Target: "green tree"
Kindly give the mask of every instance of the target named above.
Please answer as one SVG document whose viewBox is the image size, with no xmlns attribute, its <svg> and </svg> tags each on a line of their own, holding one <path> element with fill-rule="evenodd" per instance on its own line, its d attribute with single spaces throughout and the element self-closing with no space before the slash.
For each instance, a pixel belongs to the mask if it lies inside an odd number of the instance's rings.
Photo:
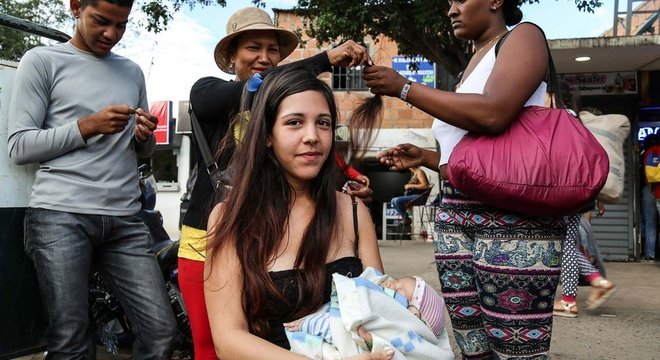
<svg viewBox="0 0 660 360">
<path fill-rule="evenodd" d="M 181 8 L 186 7 L 192 9 L 196 6 L 203 6 L 218 5 L 224 7 L 226 6 L 226 0 L 171 0 L 167 1 L 157 0 L 148 0 L 144 1 L 140 1 L 138 5 L 142 11 L 146 14 L 146 22 L 144 25 L 148 30 L 157 33 L 166 29 L 169 22 L 173 17 L 173 13 L 181 10 Z M 265 6 L 265 0 L 251 0 L 251 2 L 257 6 Z"/>
<path fill-rule="evenodd" d="M 45 26 L 59 28 L 65 27 L 72 21 L 68 7 L 63 0 L 0 0 L 0 13 L 9 15 Z M 191 9 L 197 6 L 211 6 L 215 5 L 226 6 L 226 0 L 136 0 L 133 7 L 140 10 L 145 16 L 140 16 L 139 26 L 155 33 L 165 30 L 174 14 L 186 6 Z M 0 59 L 5 59 L 17 61 L 30 48 L 44 44 L 41 37 L 0 25 Z M 266 2 L 260 0 L 252 0 L 253 4 L 264 7 Z"/>
<path fill-rule="evenodd" d="M 375 39 L 381 33 L 397 42 L 400 55 L 422 56 L 437 64 L 451 76 L 456 77 L 467 64 L 471 55 L 469 44 L 454 37 L 447 12 L 450 4 L 447 0 L 299 0 L 294 11 L 305 19 L 302 29 L 295 29 L 299 32 L 304 31 L 321 43 L 336 43 L 348 39 L 361 39 L 368 35 Z M 214 4 L 225 6 L 226 0 L 170 0 L 170 5 L 158 0 L 148 0 L 140 7 L 147 16 L 146 28 L 155 32 L 165 29 L 172 18 L 172 13 L 178 11 L 184 6 L 193 7 L 197 5 L 206 6 Z M 594 12 L 595 8 L 602 6 L 600 0 L 574 0 L 576 6 L 579 11 Z M 253 4 L 264 7 L 268 0 L 252 0 Z M 523 3 L 539 3 L 541 0 L 522 0 Z"/>
<path fill-rule="evenodd" d="M 297 13 L 307 19 L 303 24 L 304 29 L 309 35 L 319 41 L 328 43 L 339 42 L 345 39 L 360 39 L 367 35 L 375 38 L 381 33 L 397 42 L 400 55 L 416 56 L 420 55 L 439 65 L 452 75 L 456 77 L 466 65 L 470 57 L 469 44 L 453 36 L 449 18 L 447 14 L 450 3 L 446 0 L 367 0 L 363 1 L 347 0 L 298 0 Z M 597 0 L 574 0 L 578 10 L 592 12 L 603 3 Z M 526 3 L 538 3 L 540 0 L 522 0 Z"/>
<path fill-rule="evenodd" d="M 69 14 L 62 1 L 44 0 L 0 0 L 0 13 L 9 15 L 44 25 L 49 25 L 62 24 L 69 18 Z M 42 41 L 40 37 L 6 27 L 0 25 L 0 59 L 4 59 L 18 61 L 23 54 L 29 49 L 36 46 L 42 45 Z"/>
</svg>

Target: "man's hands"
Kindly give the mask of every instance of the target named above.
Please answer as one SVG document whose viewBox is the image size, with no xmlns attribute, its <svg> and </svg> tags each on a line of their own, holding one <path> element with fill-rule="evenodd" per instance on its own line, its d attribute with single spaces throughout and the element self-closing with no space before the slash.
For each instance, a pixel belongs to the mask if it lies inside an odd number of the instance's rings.
<svg viewBox="0 0 660 360">
<path fill-rule="evenodd" d="M 349 40 L 332 49 L 327 52 L 330 63 L 333 66 L 348 67 L 352 67 L 360 65 L 372 65 L 373 63 L 370 58 L 366 48 L 358 44 L 351 40 Z"/>
<path fill-rule="evenodd" d="M 158 118 L 139 108 L 136 109 L 135 118 L 136 121 L 135 126 L 135 136 L 138 141 L 144 142 L 148 140 L 152 135 L 157 126 Z"/>
<path fill-rule="evenodd" d="M 105 107 L 93 114 L 78 120 L 78 125 L 82 136 L 85 141 L 94 136 L 99 134 L 103 134 L 107 135 L 122 132 L 128 124 L 131 115 L 135 115 L 135 137 L 140 141 L 147 141 L 156 128 L 158 120 L 157 118 L 140 108 L 135 109 L 127 105 L 110 105 Z"/>
</svg>

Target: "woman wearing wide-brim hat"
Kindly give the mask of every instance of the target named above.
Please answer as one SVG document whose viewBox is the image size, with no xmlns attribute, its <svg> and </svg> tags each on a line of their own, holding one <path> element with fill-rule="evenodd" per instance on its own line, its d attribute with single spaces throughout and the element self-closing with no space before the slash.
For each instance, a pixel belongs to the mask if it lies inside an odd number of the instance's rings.
<svg viewBox="0 0 660 360">
<path fill-rule="evenodd" d="M 277 28 L 270 17 L 264 10 L 254 7 L 249 7 L 237 11 L 230 18 L 226 26 L 227 33 L 215 46 L 214 57 L 217 65 L 224 72 L 237 75 L 235 81 L 228 81 L 214 77 L 206 77 L 197 81 L 191 89 L 190 102 L 207 142 L 214 152 L 219 142 L 229 130 L 231 122 L 237 114 L 245 81 L 257 73 L 266 78 L 270 70 L 294 51 L 299 41 L 293 32 Z M 213 207 L 214 189 L 198 148 L 197 159 L 198 176 L 193 187 L 188 209 L 182 223 L 179 257 L 179 283 L 190 319 L 196 359 L 217 359 L 211 336 L 203 291 L 206 228 L 209 212 Z M 332 66 L 354 66 L 367 64 L 369 59 L 366 49 L 352 41 L 347 41 L 337 47 L 309 58 L 282 66 L 294 68 L 305 67 L 318 74 L 332 70 Z M 216 160 L 220 168 L 225 169 L 228 163 L 228 155 Z"/>
</svg>

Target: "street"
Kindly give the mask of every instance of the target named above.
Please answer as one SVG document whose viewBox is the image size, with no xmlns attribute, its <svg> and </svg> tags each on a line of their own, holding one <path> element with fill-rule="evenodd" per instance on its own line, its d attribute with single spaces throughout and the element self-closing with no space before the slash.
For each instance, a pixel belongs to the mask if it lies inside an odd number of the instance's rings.
<svg viewBox="0 0 660 360">
<path fill-rule="evenodd" d="M 611 262 L 606 263 L 607 277 L 618 285 L 618 291 L 611 299 L 594 312 L 584 311 L 584 301 L 591 290 L 587 287 L 581 287 L 578 296 L 579 317 L 575 318 L 554 318 L 554 322 L 550 355 L 551 359 L 573 359 L 578 360 L 605 359 L 660 359 L 660 341 L 658 337 L 660 330 L 660 262 L 621 263 Z M 438 291 L 439 285 L 434 260 L 432 243 L 408 240 L 400 243 L 396 241 L 380 241 L 380 248 L 386 272 L 396 278 L 405 275 L 417 275 L 423 278 Z M 106 354 L 100 346 L 98 352 L 98 359 L 105 360 L 130 359 L 130 350 L 124 348 L 119 356 Z M 44 358 L 40 353 L 32 356 L 21 357 L 20 360 L 39 360 Z M 452 343 L 455 353 L 460 353 L 452 337 Z"/>
<path fill-rule="evenodd" d="M 575 318 L 564 318 L 554 317 L 554 321 L 550 354 L 551 359 L 574 359 L 578 360 L 597 359 L 660 359 L 660 341 L 658 337 L 660 330 L 660 263 L 656 262 L 626 263 L 606 262 L 607 277 L 618 286 L 618 291 L 603 305 L 594 312 L 584 311 L 584 300 L 589 296 L 590 288 L 580 286 L 578 294 L 578 304 L 579 316 Z M 439 284 L 434 262 L 432 242 L 403 241 L 400 246 L 398 241 L 381 242 L 380 248 L 386 272 L 395 277 L 407 275 L 419 275 L 438 290 Z M 452 337 L 452 344 L 456 355 L 460 353 Z"/>
</svg>

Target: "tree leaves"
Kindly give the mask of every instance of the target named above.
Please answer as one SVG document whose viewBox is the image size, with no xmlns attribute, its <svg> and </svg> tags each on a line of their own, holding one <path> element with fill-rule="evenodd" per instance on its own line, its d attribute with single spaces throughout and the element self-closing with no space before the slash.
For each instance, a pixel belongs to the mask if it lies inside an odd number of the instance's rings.
<svg viewBox="0 0 660 360">
<path fill-rule="evenodd" d="M 69 13 L 61 1 L 37 0 L 0 0 L 0 12 L 6 14 L 43 25 L 50 26 L 58 24 L 63 24 L 69 17 Z M 23 54 L 32 47 L 43 45 L 41 37 L 6 27 L 0 25 L 0 58 L 14 61 L 18 61 Z"/>
</svg>

